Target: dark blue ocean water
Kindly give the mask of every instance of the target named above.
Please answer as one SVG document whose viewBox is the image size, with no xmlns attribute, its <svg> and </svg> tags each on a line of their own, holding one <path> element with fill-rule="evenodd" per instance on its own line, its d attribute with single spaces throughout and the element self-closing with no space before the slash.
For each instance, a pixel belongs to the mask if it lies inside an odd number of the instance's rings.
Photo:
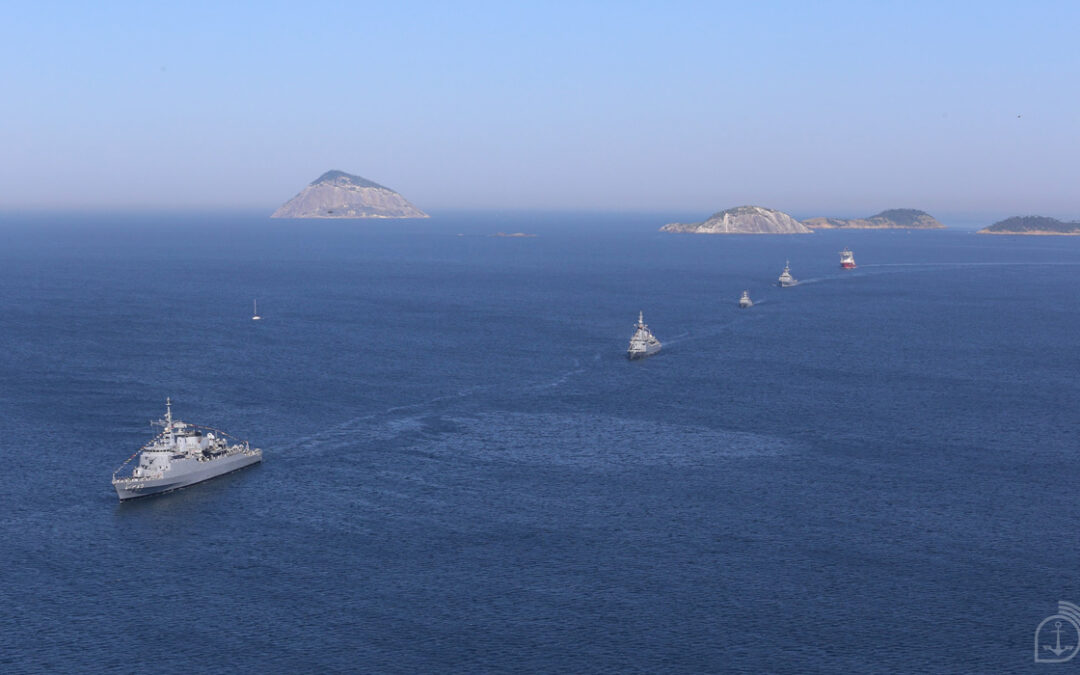
<svg viewBox="0 0 1080 675">
<path fill-rule="evenodd" d="M 1080 403 L 1080 238 L 985 237 L 962 231 L 821 233 L 802 237 L 696 237 L 659 234 L 664 216 L 458 213 L 418 223 L 284 222 L 246 215 L 7 216 L 0 220 L 0 669 L 9 672 L 903 672 L 1039 672 L 1032 655 L 1034 629 L 1060 599 L 1080 602 L 1080 444 L 1076 412 Z M 223 428 L 265 449 L 263 465 L 167 496 L 119 505 L 109 482 L 112 471 L 150 437 L 168 395 L 179 418 Z M 631 363 L 623 356 L 639 309 L 666 346 L 655 358 Z M 770 286 L 787 258 L 803 285 L 783 290 Z M 860 268 L 843 273 L 836 251 L 852 247 Z M 536 232 L 536 239 L 491 238 L 498 230 Z M 747 312 L 735 308 L 743 288 L 759 303 Z M 255 297 L 264 321 L 248 318 Z"/>
</svg>

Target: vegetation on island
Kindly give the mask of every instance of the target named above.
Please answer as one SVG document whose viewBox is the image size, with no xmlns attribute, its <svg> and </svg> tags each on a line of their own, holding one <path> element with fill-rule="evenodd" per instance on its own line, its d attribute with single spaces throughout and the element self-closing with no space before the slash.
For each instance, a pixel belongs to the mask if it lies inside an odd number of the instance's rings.
<svg viewBox="0 0 1080 675">
<path fill-rule="evenodd" d="M 1036 235 L 1080 235 L 1080 221 L 1062 221 L 1054 218 L 1041 216 L 1015 216 L 995 223 L 977 232 L 981 234 L 1013 234 Z"/>
<path fill-rule="evenodd" d="M 946 227 L 925 211 L 914 209 L 888 209 L 870 217 L 855 219 L 827 218 L 813 218 L 802 222 L 807 226 L 813 229 L 941 229 Z"/>
<path fill-rule="evenodd" d="M 331 170 L 326 172 L 309 185 L 317 185 L 323 183 L 330 183 L 340 179 L 357 187 L 363 187 L 389 190 L 389 188 L 359 176 L 354 175 L 338 170 Z"/>
</svg>

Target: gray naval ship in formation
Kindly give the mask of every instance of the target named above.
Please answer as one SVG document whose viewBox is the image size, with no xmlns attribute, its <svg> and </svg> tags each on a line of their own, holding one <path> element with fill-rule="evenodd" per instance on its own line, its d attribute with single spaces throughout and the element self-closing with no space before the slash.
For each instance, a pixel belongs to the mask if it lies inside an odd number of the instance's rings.
<svg viewBox="0 0 1080 675">
<path fill-rule="evenodd" d="M 189 486 L 262 461 L 262 451 L 221 431 L 174 420 L 171 413 L 171 401 L 167 398 L 165 418 L 153 423 L 164 428 L 161 432 L 126 461 L 114 472 L 112 482 L 121 501 L 166 492 Z M 137 455 L 139 459 L 130 476 L 117 476 Z M 235 441 L 231 446 L 228 439 Z"/>
<path fill-rule="evenodd" d="M 639 318 L 638 322 L 635 326 L 635 332 L 630 341 L 627 353 L 629 359 L 633 360 L 650 356 L 660 351 L 662 346 L 660 342 L 652 333 L 649 328 L 643 321 L 643 313 L 639 311 Z"/>
<path fill-rule="evenodd" d="M 778 279 L 778 285 L 781 287 L 791 287 L 798 284 L 798 280 L 791 275 L 789 261 L 785 263 L 785 267 Z"/>
</svg>

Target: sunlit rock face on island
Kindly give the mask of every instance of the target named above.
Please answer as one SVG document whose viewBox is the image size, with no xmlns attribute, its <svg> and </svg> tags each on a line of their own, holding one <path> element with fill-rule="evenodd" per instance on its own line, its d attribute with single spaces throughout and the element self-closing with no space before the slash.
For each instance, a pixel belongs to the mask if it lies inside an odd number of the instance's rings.
<svg viewBox="0 0 1080 675">
<path fill-rule="evenodd" d="M 946 227 L 929 214 L 923 211 L 914 209 L 890 209 L 868 218 L 849 219 L 831 218 L 813 218 L 802 222 L 813 229 L 941 229 Z"/>
<path fill-rule="evenodd" d="M 333 170 L 325 173 L 272 214 L 271 218 L 428 218 L 427 214 L 416 208 L 397 192 L 361 177 L 348 174 L 341 171 Z"/>
<path fill-rule="evenodd" d="M 659 228 L 665 232 L 705 234 L 809 234 L 813 231 L 789 215 L 777 210 L 756 206 L 741 206 L 716 213 L 706 220 L 698 223 L 672 223 Z"/>
</svg>

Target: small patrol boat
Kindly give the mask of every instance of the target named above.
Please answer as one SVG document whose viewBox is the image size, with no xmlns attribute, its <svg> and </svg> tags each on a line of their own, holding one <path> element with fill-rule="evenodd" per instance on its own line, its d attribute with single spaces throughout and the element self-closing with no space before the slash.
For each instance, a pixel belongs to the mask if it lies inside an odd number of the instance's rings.
<svg viewBox="0 0 1080 675">
<path fill-rule="evenodd" d="M 174 420 L 171 413 L 171 400 L 167 398 L 165 418 L 151 424 L 164 428 L 159 434 L 130 457 L 113 474 L 112 484 L 121 501 L 170 491 L 185 487 L 261 462 L 262 451 L 219 430 Z M 140 458 L 130 474 L 122 477 L 117 475 L 136 457 Z"/>
<path fill-rule="evenodd" d="M 635 332 L 630 341 L 627 353 L 629 359 L 633 360 L 650 356 L 660 351 L 662 346 L 659 340 L 654 336 L 649 328 L 643 321 L 643 312 L 639 312 L 639 318 L 638 322 L 635 326 Z"/>
<path fill-rule="evenodd" d="M 798 280 L 793 277 L 790 272 L 790 265 L 789 261 L 786 261 L 785 267 L 778 279 L 778 285 L 781 287 L 790 287 L 798 284 Z"/>
<path fill-rule="evenodd" d="M 840 267 L 843 269 L 855 269 L 856 267 L 852 251 L 845 247 L 846 248 L 839 253 L 841 257 Z"/>
<path fill-rule="evenodd" d="M 754 303 L 751 299 L 747 290 L 744 290 L 738 302 L 738 308 L 747 308 L 752 307 Z"/>
</svg>

